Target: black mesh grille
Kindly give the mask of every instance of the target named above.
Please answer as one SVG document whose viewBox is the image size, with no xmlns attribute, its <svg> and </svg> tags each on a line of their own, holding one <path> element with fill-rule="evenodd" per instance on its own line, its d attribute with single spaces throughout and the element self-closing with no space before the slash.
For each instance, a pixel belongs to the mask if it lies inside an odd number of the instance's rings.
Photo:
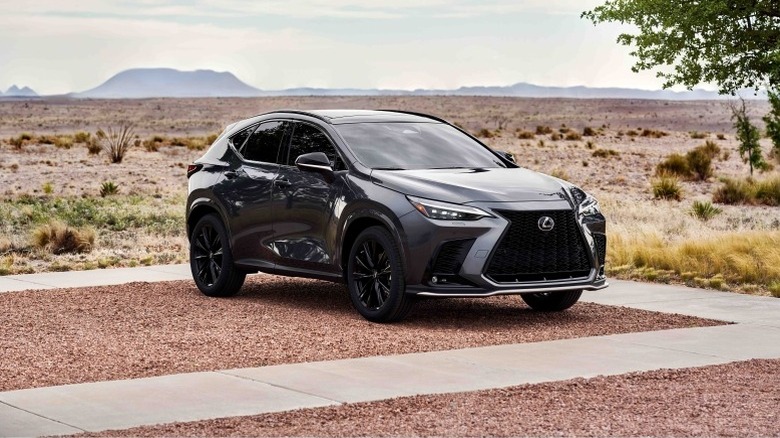
<svg viewBox="0 0 780 438">
<path fill-rule="evenodd" d="M 509 229 L 503 237 L 493 255 L 486 273 L 489 277 L 498 282 L 522 282 L 587 277 L 591 269 L 588 253 L 572 210 L 560 210 L 556 211 L 496 211 L 510 221 Z M 553 218 L 555 225 L 551 231 L 541 231 L 538 225 L 540 218 L 546 216 Z"/>
<path fill-rule="evenodd" d="M 462 240 L 450 241 L 443 243 L 440 247 L 433 266 L 433 275 L 448 274 L 457 274 L 461 267 L 462 263 L 475 239 Z"/>
<path fill-rule="evenodd" d="M 606 236 L 603 234 L 595 234 L 593 235 L 595 243 L 598 256 L 599 265 L 605 265 L 606 247 Z"/>
</svg>

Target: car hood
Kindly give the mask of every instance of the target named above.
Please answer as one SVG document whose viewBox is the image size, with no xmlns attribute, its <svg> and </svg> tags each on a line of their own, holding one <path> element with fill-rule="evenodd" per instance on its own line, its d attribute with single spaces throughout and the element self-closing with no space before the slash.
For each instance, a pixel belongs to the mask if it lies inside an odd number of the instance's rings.
<svg viewBox="0 0 780 438">
<path fill-rule="evenodd" d="M 372 170 L 371 177 L 374 183 L 405 194 L 461 204 L 471 202 L 496 202 L 541 201 L 567 199 L 566 193 L 560 180 L 525 168 L 463 168 L 459 169 L 383 170 Z"/>
</svg>

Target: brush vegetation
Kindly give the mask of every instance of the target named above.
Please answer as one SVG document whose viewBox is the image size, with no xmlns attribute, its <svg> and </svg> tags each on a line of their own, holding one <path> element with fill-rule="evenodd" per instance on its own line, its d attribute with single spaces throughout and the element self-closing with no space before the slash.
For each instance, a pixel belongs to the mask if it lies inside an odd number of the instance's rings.
<svg viewBox="0 0 780 438">
<path fill-rule="evenodd" d="M 762 180 L 757 180 L 750 178 L 741 179 L 733 178 L 725 178 L 721 179 L 722 185 L 718 187 L 713 195 L 714 202 L 725 204 L 759 205 L 780 206 L 780 175 Z"/>
</svg>

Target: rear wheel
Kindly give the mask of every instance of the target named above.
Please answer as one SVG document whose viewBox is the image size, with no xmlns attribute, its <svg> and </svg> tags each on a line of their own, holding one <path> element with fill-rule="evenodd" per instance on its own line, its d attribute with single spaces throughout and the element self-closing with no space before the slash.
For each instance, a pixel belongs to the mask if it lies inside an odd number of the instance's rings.
<svg viewBox="0 0 780 438">
<path fill-rule="evenodd" d="M 562 311 L 567 309 L 574 305 L 579 299 L 582 293 L 581 289 L 580 291 L 551 292 L 535 293 L 522 294 L 521 296 L 524 302 L 530 306 L 534 310 L 551 312 L 552 311 Z"/>
<path fill-rule="evenodd" d="M 234 265 L 227 232 L 219 217 L 214 214 L 208 214 L 201 218 L 193 228 L 190 238 L 190 264 L 193 277 L 198 288 L 205 295 L 215 297 L 225 297 L 235 295 L 240 289 L 246 277 L 246 273 L 237 269 Z"/>
<path fill-rule="evenodd" d="M 405 293 L 404 271 L 397 245 L 388 231 L 381 227 L 375 226 L 364 230 L 356 239 L 350 251 L 347 267 L 347 283 L 353 305 L 362 316 L 371 321 L 378 322 L 389 322 L 401 320 L 408 314 L 412 307 L 415 297 Z"/>
</svg>

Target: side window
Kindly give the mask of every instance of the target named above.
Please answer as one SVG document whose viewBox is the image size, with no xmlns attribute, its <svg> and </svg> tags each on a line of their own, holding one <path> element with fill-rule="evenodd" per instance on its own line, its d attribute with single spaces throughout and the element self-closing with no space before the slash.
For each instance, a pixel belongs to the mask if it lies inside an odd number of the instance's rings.
<svg viewBox="0 0 780 438">
<path fill-rule="evenodd" d="M 287 125 L 285 122 L 273 121 L 261 123 L 239 151 L 243 157 L 247 160 L 270 163 L 277 163 L 282 160 L 277 161 L 280 149 Z"/>
<path fill-rule="evenodd" d="M 294 165 L 296 158 L 303 154 L 314 152 L 322 152 L 326 154 L 331 162 L 334 170 L 341 170 L 343 167 L 336 151 L 327 136 L 320 130 L 310 125 L 302 123 L 296 123 L 291 141 L 288 162 L 289 165 Z"/>
<path fill-rule="evenodd" d="M 242 130 L 230 137 L 230 141 L 236 150 L 240 150 L 245 141 L 258 125 L 253 125 Z"/>
</svg>

